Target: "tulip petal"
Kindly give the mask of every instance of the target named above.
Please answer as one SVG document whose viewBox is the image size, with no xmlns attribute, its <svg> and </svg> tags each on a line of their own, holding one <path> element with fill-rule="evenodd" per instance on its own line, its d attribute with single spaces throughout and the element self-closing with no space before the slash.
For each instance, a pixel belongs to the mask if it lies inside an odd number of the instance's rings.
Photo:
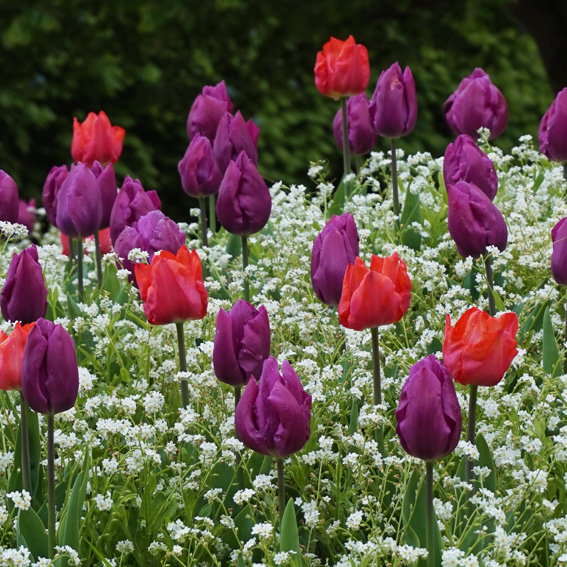
<svg viewBox="0 0 567 567">
<path fill-rule="evenodd" d="M 222 382 L 235 386 L 241 386 L 247 383 L 248 378 L 241 368 L 235 354 L 235 342 L 233 334 L 233 325 L 232 320 L 229 315 L 224 309 L 220 309 L 217 316 L 213 353 L 213 364 L 216 376 Z"/>
</svg>

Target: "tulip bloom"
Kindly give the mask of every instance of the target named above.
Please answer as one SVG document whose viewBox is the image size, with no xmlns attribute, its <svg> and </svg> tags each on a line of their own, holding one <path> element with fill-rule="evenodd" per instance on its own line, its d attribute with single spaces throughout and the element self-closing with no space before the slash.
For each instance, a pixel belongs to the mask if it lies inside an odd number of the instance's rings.
<svg viewBox="0 0 567 567">
<path fill-rule="evenodd" d="M 345 97 L 361 94 L 367 87 L 370 76 L 370 70 L 367 50 L 365 46 L 356 43 L 352 35 L 344 41 L 331 37 L 329 41 L 324 44 L 322 51 L 318 52 L 314 70 L 316 87 L 322 94 L 335 100 Z"/>
<path fill-rule="evenodd" d="M 378 80 L 370 105 L 370 118 L 376 133 L 380 136 L 392 139 L 407 135 L 414 129 L 417 117 L 417 101 L 415 83 L 410 68 L 406 67 L 403 73 L 398 61 L 386 70 L 382 72 Z"/>
<path fill-rule="evenodd" d="M 242 151 L 235 162 L 231 161 L 226 171 L 219 190 L 216 212 L 220 223 L 228 231 L 234 234 L 243 235 L 253 234 L 261 230 L 268 221 L 271 210 L 271 198 L 269 190 L 253 161 Z"/>
<path fill-rule="evenodd" d="M 213 147 L 213 151 L 216 163 L 221 173 L 225 172 L 231 160 L 236 160 L 240 153 L 244 151 L 257 167 L 258 161 L 258 156 L 257 147 L 259 135 L 259 129 L 252 120 L 245 122 L 242 115 L 239 110 L 233 117 L 229 112 L 225 112 L 219 123 L 214 140 Z"/>
<path fill-rule="evenodd" d="M 19 201 L 19 207 L 17 223 L 25 225 L 31 235 L 32 231 L 33 232 L 36 219 L 36 202 L 33 198 L 28 201 L 21 199 Z"/>
<path fill-rule="evenodd" d="M 493 317 L 475 307 L 471 307 L 459 319 L 453 328 L 451 324 L 450 316 L 446 315 L 443 350 L 444 363 L 455 380 L 463 385 L 490 386 L 496 385 L 503 377 L 517 353 L 516 334 L 518 330 L 518 319 L 515 313 L 506 313 L 499 317 Z"/>
<path fill-rule="evenodd" d="M 0 170 L 0 221 L 4 221 L 12 223 L 16 223 L 18 219 L 19 203 L 18 188 L 12 177 L 2 170 Z"/>
<path fill-rule="evenodd" d="M 73 407 L 77 397 L 79 386 L 79 375 L 74 341 L 67 331 L 60 325 L 56 325 L 50 321 L 40 318 L 29 332 L 23 355 L 22 370 L 22 392 L 27 403 L 34 411 L 45 414 L 53 414 L 67 411 Z"/>
<path fill-rule="evenodd" d="M 244 386 L 252 375 L 259 380 L 264 362 L 270 355 L 270 327 L 266 308 L 262 305 L 258 310 L 249 303 L 241 299 L 234 304 L 229 314 L 221 308 L 217 316 L 213 355 L 213 364 L 216 376 L 221 381 L 235 387 Z"/>
<path fill-rule="evenodd" d="M 552 274 L 554 278 L 559 285 L 567 285 L 567 217 L 560 220 L 553 228 L 551 234 L 553 245 L 553 249 L 551 259 L 551 264 Z"/>
<path fill-rule="evenodd" d="M 44 281 L 42 269 L 38 259 L 38 254 L 36 246 L 32 245 L 18 254 L 14 254 L 11 261 L 3 288 L 0 294 L 0 304 L 2 315 L 6 321 L 19 321 L 23 324 L 30 323 L 45 315 L 47 308 L 47 298 L 48 292 Z"/>
<path fill-rule="evenodd" d="M 498 178 L 494 166 L 492 162 L 476 143 L 473 138 L 465 134 L 461 134 L 453 143 L 449 144 L 445 152 L 443 167 L 443 174 L 445 186 L 453 185 L 462 180 L 474 184 L 486 194 L 492 201 L 496 195 L 498 187 Z"/>
<path fill-rule="evenodd" d="M 91 167 L 96 160 L 103 164 L 116 163 L 122 151 L 123 141 L 125 133 L 124 129 L 118 126 L 112 126 L 107 115 L 101 110 L 97 116 L 94 112 L 89 112 L 84 122 L 80 123 L 75 116 L 73 124 L 73 135 L 71 151 L 73 159 L 77 162 L 82 162 Z"/>
<path fill-rule="evenodd" d="M 235 412 L 235 429 L 240 440 L 250 448 L 260 453 L 282 459 L 301 450 L 310 437 L 310 427 L 312 399 L 304 390 L 300 380 L 288 361 L 283 362 L 280 375 L 277 361 L 273 356 L 264 361 L 263 370 L 258 383 L 254 377 L 250 378 Z"/>
<path fill-rule="evenodd" d="M 219 188 L 223 177 L 215 162 L 212 145 L 209 139 L 197 133 L 192 139 L 190 144 L 183 158 L 178 165 L 178 169 L 181 179 L 181 183 L 184 191 L 190 196 L 199 197 L 218 193 Z"/>
<path fill-rule="evenodd" d="M 544 115 L 541 121 L 539 129 L 539 136 L 540 151 L 551 160 L 563 163 L 567 163 L 567 88 L 563 88 L 557 95 L 550 107 Z"/>
<path fill-rule="evenodd" d="M 446 367 L 432 354 L 413 365 L 410 369 L 409 376 L 402 388 L 399 403 L 395 413 L 397 425 L 396 430 L 403 448 L 409 455 L 428 461 L 436 460 L 452 452 L 458 444 L 462 428 L 462 415 L 452 379 Z"/>
<path fill-rule="evenodd" d="M 35 324 L 35 322 L 22 326 L 18 320 L 12 332 L 8 335 L 2 331 L 0 333 L 0 389 L 5 390 L 21 390 L 22 376 L 22 363 L 24 350 L 28 335 Z"/>
<path fill-rule="evenodd" d="M 101 208 L 102 212 L 99 230 L 105 229 L 110 226 L 110 218 L 112 209 L 117 196 L 117 184 L 113 165 L 110 164 L 105 167 L 99 162 L 95 161 L 91 169 L 97 181 L 101 199 Z"/>
<path fill-rule="evenodd" d="M 195 250 L 189 251 L 185 244 L 178 250 L 176 255 L 164 250 L 160 255 L 154 255 L 151 264 L 135 264 L 135 273 L 144 307 L 144 311 L 150 323 L 156 325 L 175 323 L 203 318 L 207 311 L 207 292 L 203 282 L 201 262 L 199 257 Z"/>
<path fill-rule="evenodd" d="M 475 258 L 485 254 L 488 246 L 495 246 L 502 252 L 507 246 L 507 228 L 504 218 L 496 206 L 491 202 L 490 198 L 473 183 L 468 183 L 464 181 L 460 181 L 447 187 L 448 199 L 448 228 L 451 235 L 456 244 L 459 254 L 464 257 L 471 256 Z"/>
<path fill-rule="evenodd" d="M 342 294 L 338 307 L 339 319 L 341 324 L 345 327 L 358 330 L 392 324 L 400 320 L 409 307 L 412 287 L 405 262 L 396 253 L 384 259 L 373 254 L 369 270 L 360 258 L 356 258 L 355 263 L 348 265 L 344 278 Z"/>
<path fill-rule="evenodd" d="M 111 229 L 107 228 L 99 231 L 99 237 L 101 256 L 104 256 L 112 251 L 112 243 L 110 237 L 110 230 Z M 62 249 L 63 255 L 68 256 L 70 255 L 69 238 L 62 233 L 60 233 L 60 238 Z M 83 245 L 89 241 L 94 241 L 94 235 L 91 235 L 83 240 Z M 87 254 L 86 250 L 84 254 Z"/>
<path fill-rule="evenodd" d="M 54 166 L 47 175 L 42 192 L 42 202 L 45 209 L 47 218 L 52 225 L 56 226 L 56 215 L 57 211 L 58 197 L 61 186 L 69 173 L 69 170 L 65 164 L 61 166 Z"/>
<path fill-rule="evenodd" d="M 202 94 L 198 95 L 192 105 L 187 120 L 187 134 L 190 141 L 198 134 L 207 137 L 211 143 L 214 140 L 218 125 L 225 112 L 233 113 L 233 104 L 230 99 L 226 87 L 225 82 L 221 81 L 216 86 L 205 86 L 202 91 Z"/>
<path fill-rule="evenodd" d="M 489 75 L 480 68 L 476 68 L 471 75 L 463 79 L 456 90 L 446 101 L 443 106 L 443 112 L 448 125 L 455 134 L 467 134 L 476 139 L 478 138 L 478 128 L 483 127 L 490 130 L 490 140 L 498 137 L 506 127 L 508 118 L 508 111 L 506 102 L 504 97 L 498 88 L 492 84 Z"/>
<path fill-rule="evenodd" d="M 376 143 L 376 134 L 373 126 L 370 120 L 369 109 L 369 102 L 364 93 L 349 98 L 347 101 L 347 121 L 349 145 L 351 154 L 358 155 L 364 155 L 369 153 L 374 147 Z M 342 113 L 340 109 L 336 114 L 333 123 L 333 131 L 336 143 L 340 150 L 343 151 L 342 130 Z"/>
<path fill-rule="evenodd" d="M 348 265 L 354 263 L 359 253 L 359 240 L 357 228 L 353 216 L 347 212 L 340 216 L 335 215 L 328 221 L 323 229 L 314 241 L 311 259 L 311 279 L 314 290 L 318 298 L 325 304 L 334 306 L 338 305 L 341 298 L 344 276 Z"/>
</svg>

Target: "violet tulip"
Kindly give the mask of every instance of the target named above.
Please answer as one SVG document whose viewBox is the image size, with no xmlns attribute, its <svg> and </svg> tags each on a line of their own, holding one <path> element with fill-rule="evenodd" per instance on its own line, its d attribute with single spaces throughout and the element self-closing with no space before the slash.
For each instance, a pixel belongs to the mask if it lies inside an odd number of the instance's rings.
<svg viewBox="0 0 567 567">
<path fill-rule="evenodd" d="M 471 75 L 463 79 L 456 90 L 446 101 L 443 106 L 443 113 L 450 128 L 456 134 L 467 134 L 476 139 L 478 138 L 478 129 L 484 127 L 490 130 L 490 140 L 498 137 L 506 127 L 508 118 L 508 111 L 505 99 L 501 92 L 491 81 L 489 75 L 480 68 L 476 68 Z"/>
<path fill-rule="evenodd" d="M 370 119 L 377 134 L 386 138 L 398 138 L 409 134 L 415 127 L 417 116 L 417 101 L 415 83 L 410 68 L 406 67 L 402 73 L 400 65 L 396 62 L 380 74 L 375 90 L 370 103 Z"/>
<path fill-rule="evenodd" d="M 553 278 L 560 285 L 567 285 L 567 217 L 560 220 L 553 228 L 551 234 L 553 245 L 553 249 L 551 259 L 551 266 Z"/>
<path fill-rule="evenodd" d="M 259 380 L 264 362 L 270 355 L 270 329 L 267 311 L 265 307 L 261 305 L 258 310 L 246 301 L 239 299 L 228 314 L 224 309 L 220 309 L 217 316 L 213 353 L 213 364 L 216 376 L 221 381 L 232 386 L 237 387 L 245 385 L 252 375 Z"/>
<path fill-rule="evenodd" d="M 19 200 L 18 223 L 23 225 L 27 228 L 29 233 L 33 232 L 36 220 L 36 203 L 34 197 L 28 201 L 21 199 Z"/>
<path fill-rule="evenodd" d="M 12 223 L 16 223 L 18 219 L 19 203 L 18 188 L 12 177 L 2 170 L 0 170 L 0 221 L 4 221 Z"/>
<path fill-rule="evenodd" d="M 234 234 L 243 235 L 253 234 L 261 230 L 268 221 L 271 210 L 271 196 L 267 186 L 252 160 L 243 150 L 235 161 L 231 161 L 226 171 L 219 190 L 216 213 L 220 223 L 228 231 Z"/>
<path fill-rule="evenodd" d="M 331 306 L 338 306 L 341 296 L 344 277 L 348 265 L 354 263 L 359 253 L 359 240 L 357 228 L 353 216 L 347 212 L 339 216 L 334 215 L 326 224 L 314 241 L 311 259 L 311 279 L 314 291 L 319 299 L 324 303 Z"/>
<path fill-rule="evenodd" d="M 4 285 L 0 294 L 0 304 L 2 315 L 6 321 L 19 321 L 24 325 L 32 322 L 45 315 L 47 308 L 47 289 L 44 281 L 42 269 L 38 259 L 38 253 L 35 245 L 31 245 L 19 254 L 15 254 L 12 258 Z"/>
<path fill-rule="evenodd" d="M 61 186 L 69 173 L 69 168 L 65 165 L 60 166 L 54 166 L 47 175 L 42 192 L 42 202 L 45 209 L 47 218 L 52 225 L 56 226 L 56 219 L 58 196 Z"/>
<path fill-rule="evenodd" d="M 91 168 L 91 170 L 97 180 L 98 185 L 101 197 L 102 215 L 99 230 L 107 229 L 110 225 L 110 218 L 112 209 L 117 196 L 117 187 L 116 178 L 113 165 L 111 163 L 104 167 L 100 162 L 95 161 Z"/>
<path fill-rule="evenodd" d="M 204 136 L 212 142 L 214 140 L 218 125 L 225 112 L 233 113 L 233 105 L 229 97 L 226 87 L 225 82 L 221 81 L 216 86 L 205 86 L 202 91 L 202 94 L 198 95 L 192 105 L 188 116 L 187 125 L 187 134 L 190 141 L 197 134 Z"/>
<path fill-rule="evenodd" d="M 507 228 L 504 218 L 498 209 L 484 192 L 479 189 L 475 184 L 464 181 L 460 181 L 447 187 L 448 199 L 448 227 L 451 235 L 456 244 L 459 254 L 464 257 L 471 256 L 475 258 L 485 254 L 488 246 L 496 246 L 501 252 L 506 248 L 507 240 Z"/>
<path fill-rule="evenodd" d="M 551 105 L 542 118 L 539 129 L 539 137 L 540 151 L 551 160 L 562 163 L 567 163 L 567 87 L 559 92 Z"/>
<path fill-rule="evenodd" d="M 226 111 L 220 120 L 213 144 L 213 149 L 215 158 L 217 165 L 221 172 L 225 172 L 231 160 L 235 160 L 243 150 L 257 167 L 258 161 L 258 157 L 257 146 L 259 134 L 259 129 L 252 120 L 245 122 L 242 115 L 239 110 L 234 116 Z"/>
<path fill-rule="evenodd" d="M 190 196 L 197 197 L 216 194 L 218 191 L 223 177 L 215 162 L 212 145 L 209 139 L 197 133 L 191 141 L 183 158 L 178 165 L 178 169 L 181 179 L 181 183 L 184 191 Z"/>
<path fill-rule="evenodd" d="M 472 182 L 488 196 L 490 200 L 493 200 L 497 192 L 498 186 L 498 178 L 493 163 L 488 157 L 480 148 L 472 137 L 466 134 L 460 134 L 453 143 L 449 144 L 445 152 L 443 167 L 443 174 L 445 186 L 452 185 L 461 180 Z"/>
<path fill-rule="evenodd" d="M 351 154 L 358 155 L 364 155 L 369 153 L 375 146 L 377 137 L 370 119 L 369 110 L 369 102 L 364 92 L 351 97 L 347 100 L 347 121 L 349 145 Z M 343 147 L 342 134 L 342 113 L 340 109 L 336 114 L 333 123 L 333 133 L 338 147 L 342 151 Z"/>
<path fill-rule="evenodd" d="M 235 412 L 235 429 L 240 440 L 250 448 L 260 453 L 282 459 L 301 450 L 308 440 L 310 435 L 311 406 L 312 402 L 311 396 L 306 393 L 297 375 L 287 360 L 283 362 L 280 375 L 277 361 L 273 356 L 264 361 L 263 370 L 258 383 L 254 377 L 250 378 Z"/>
<path fill-rule="evenodd" d="M 409 376 L 402 388 L 398 407 L 395 412 L 397 424 L 396 430 L 403 448 L 409 455 L 428 461 L 436 460 L 452 452 L 458 444 L 462 427 L 462 415 L 451 375 L 445 366 L 432 354 L 413 365 L 410 369 Z"/>
</svg>

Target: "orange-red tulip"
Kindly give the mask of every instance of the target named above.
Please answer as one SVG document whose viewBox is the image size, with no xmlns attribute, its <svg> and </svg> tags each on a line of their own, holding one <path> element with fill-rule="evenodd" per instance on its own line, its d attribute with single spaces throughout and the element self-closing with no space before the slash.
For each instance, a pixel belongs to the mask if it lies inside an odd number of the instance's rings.
<svg viewBox="0 0 567 567">
<path fill-rule="evenodd" d="M 499 317 L 492 317 L 487 313 L 471 306 L 459 319 L 453 328 L 451 324 L 450 316 L 446 315 L 443 350 L 443 361 L 455 380 L 463 385 L 492 386 L 497 384 L 503 377 L 517 353 L 517 342 L 515 337 L 518 330 L 518 319 L 516 313 L 506 313 Z"/>
<path fill-rule="evenodd" d="M 338 307 L 340 324 L 348 328 L 358 330 L 392 324 L 400 320 L 409 307 L 412 287 L 405 262 L 395 253 L 391 256 L 384 258 L 373 255 L 369 270 L 361 259 L 357 258 L 354 264 L 349 264 L 344 277 L 342 294 Z"/>
<path fill-rule="evenodd" d="M 29 332 L 35 324 L 35 321 L 22 326 L 20 322 L 16 322 L 14 329 L 8 336 L 4 331 L 0 331 L 0 389 L 5 390 L 21 390 L 22 374 L 22 363 L 25 346 Z"/>
<path fill-rule="evenodd" d="M 175 255 L 167 251 L 163 251 L 158 255 L 154 255 L 151 264 L 135 264 L 135 274 L 144 306 L 144 310 L 149 322 L 156 325 L 174 323 L 204 318 L 207 311 L 207 292 L 203 282 L 201 261 L 195 250 L 189 251 L 184 244 Z"/>
</svg>

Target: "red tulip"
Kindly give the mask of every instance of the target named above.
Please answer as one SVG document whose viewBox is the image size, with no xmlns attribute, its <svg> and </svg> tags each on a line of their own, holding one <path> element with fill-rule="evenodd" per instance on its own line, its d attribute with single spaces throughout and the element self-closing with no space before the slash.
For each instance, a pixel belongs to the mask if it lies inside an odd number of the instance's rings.
<svg viewBox="0 0 567 567">
<path fill-rule="evenodd" d="M 18 320 L 15 325 L 14 330 L 8 335 L 2 331 L 0 333 L 0 389 L 5 390 L 21 390 L 22 374 L 22 365 L 24 350 L 29 332 L 35 324 L 35 322 L 29 323 L 23 326 Z"/>
<path fill-rule="evenodd" d="M 342 294 L 338 307 L 340 324 L 348 328 L 358 330 L 392 324 L 400 320 L 409 307 L 412 287 L 406 265 L 396 252 L 391 256 L 384 258 L 373 255 L 369 270 L 361 259 L 357 257 L 354 264 L 349 264 L 344 277 Z"/>
<path fill-rule="evenodd" d="M 163 251 L 158 255 L 154 255 L 151 264 L 135 264 L 135 273 L 146 315 L 151 324 L 160 325 L 204 318 L 207 311 L 207 292 L 203 282 L 201 262 L 199 257 L 195 250 L 189 251 L 184 244 L 175 255 L 167 251 Z"/>
<path fill-rule="evenodd" d="M 112 251 L 112 243 L 110 237 L 110 228 L 106 228 L 99 231 L 99 240 L 101 252 L 102 257 Z M 67 256 L 70 256 L 69 239 L 67 236 L 60 232 L 60 239 L 62 247 L 62 253 Z M 94 234 L 83 239 L 83 243 L 87 243 L 87 241 L 94 241 Z M 84 253 L 87 254 L 88 253 L 85 249 Z"/>
<path fill-rule="evenodd" d="M 443 349 L 443 362 L 456 381 L 464 385 L 491 386 L 496 385 L 503 377 L 517 353 L 517 342 L 515 337 L 518 330 L 518 319 L 516 313 L 506 313 L 499 317 L 493 317 L 475 307 L 471 307 L 460 318 L 454 327 L 451 326 L 450 316 L 446 315 L 445 334 Z"/>
</svg>

